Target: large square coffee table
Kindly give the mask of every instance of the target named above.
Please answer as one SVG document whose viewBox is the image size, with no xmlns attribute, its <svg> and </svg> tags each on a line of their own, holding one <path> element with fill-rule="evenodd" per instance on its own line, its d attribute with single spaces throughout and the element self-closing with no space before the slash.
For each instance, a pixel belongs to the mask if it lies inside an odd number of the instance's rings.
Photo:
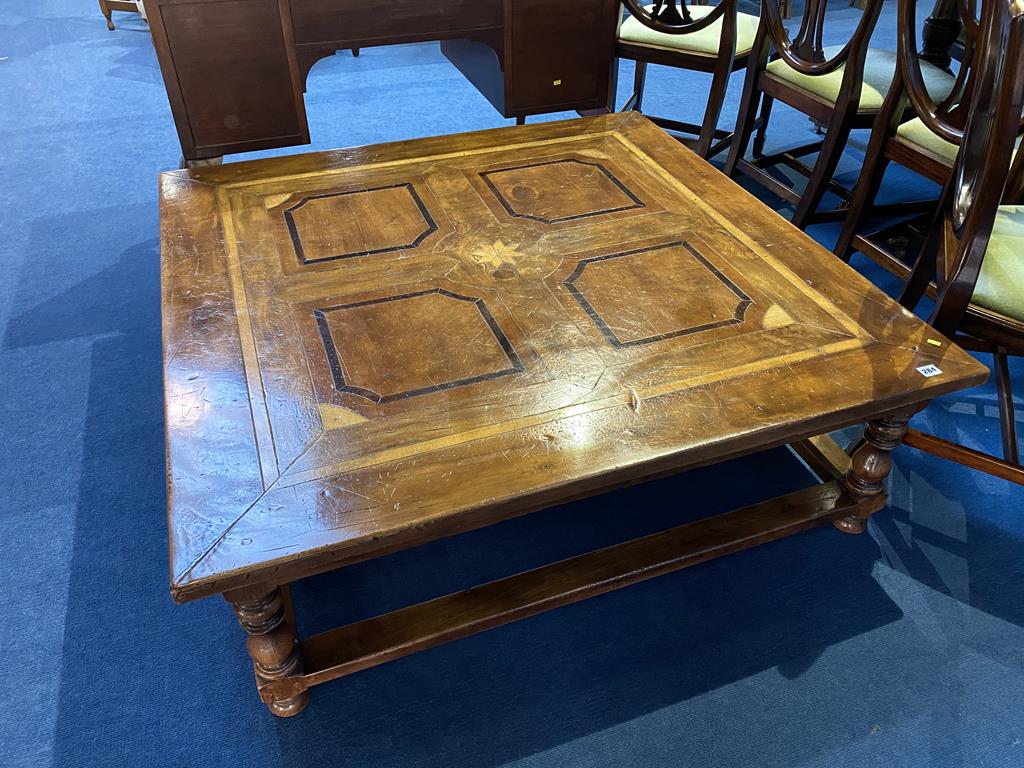
<svg viewBox="0 0 1024 768">
<path fill-rule="evenodd" d="M 260 697 L 277 716 L 298 714 L 312 686 L 445 642 L 826 523 L 856 534 L 885 503 L 884 481 L 910 416 L 931 398 L 984 381 L 988 370 L 724 176 L 635 112 L 168 173 L 161 178 L 162 283 L 172 596 L 180 602 L 222 593 L 245 630 Z M 589 495 L 789 443 L 822 479 L 806 489 L 301 639 L 297 632 L 287 585 L 296 580 Z M 868 426 L 849 456 L 821 434 L 860 422 Z"/>
</svg>

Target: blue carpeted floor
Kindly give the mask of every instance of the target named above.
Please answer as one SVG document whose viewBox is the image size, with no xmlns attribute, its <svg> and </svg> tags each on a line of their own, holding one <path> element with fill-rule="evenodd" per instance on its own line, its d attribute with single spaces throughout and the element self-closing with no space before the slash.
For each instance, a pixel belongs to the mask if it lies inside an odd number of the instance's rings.
<svg viewBox="0 0 1024 768">
<path fill-rule="evenodd" d="M 376 668 L 317 690 L 306 714 L 278 722 L 257 702 L 240 632 L 222 600 L 172 606 L 166 584 L 156 173 L 177 165 L 178 149 L 149 35 L 137 16 L 118 15 L 119 30 L 110 33 L 92 0 L 0 0 L 0 650 L 0 766 L 139 766 L 169 768 L 260 766 L 866 766 L 1023 766 L 1024 755 L 1024 491 L 903 448 L 897 452 L 890 510 L 877 515 L 868 536 L 848 537 L 825 528 Z M 544 513 L 311 581 L 295 591 L 306 632 L 352 619 L 806 483 L 808 477 L 789 453 L 779 451 Z M 315 67 L 307 102 L 316 149 L 506 125 L 441 56 L 435 44 L 341 54 Z M 936 403 L 923 419 L 931 429 L 979 447 L 999 450 L 994 390 L 988 386 Z M 706 79 L 654 69 L 647 103 L 650 110 L 692 120 L 701 115 Z M 770 137 L 792 142 L 810 135 L 808 121 L 778 108 Z M 923 182 L 895 173 L 886 189 L 895 198 Z M 878 40 L 887 45 L 894 9 L 887 6 Z M 857 18 L 843 3 L 836 10 L 840 26 Z M 857 262 L 891 291 L 893 281 Z M 855 175 L 859 155 L 852 151 L 845 171 Z M 1024 394 L 1024 368 L 1016 364 L 1014 378 Z M 834 227 L 813 233 L 830 246 Z M 620 104 L 632 72 L 624 66 Z"/>
</svg>

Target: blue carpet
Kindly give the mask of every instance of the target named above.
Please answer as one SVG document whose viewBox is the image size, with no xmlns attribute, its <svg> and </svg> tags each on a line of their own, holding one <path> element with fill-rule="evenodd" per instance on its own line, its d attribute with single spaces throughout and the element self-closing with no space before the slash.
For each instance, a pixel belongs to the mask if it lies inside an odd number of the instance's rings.
<svg viewBox="0 0 1024 768">
<path fill-rule="evenodd" d="M 156 172 L 177 165 L 177 142 L 148 34 L 138 17 L 116 14 L 119 30 L 110 34 L 89 0 L 0 0 L 0 564 L 0 690 L 0 766 L 142 766 L 160 768 L 262 766 L 821 766 L 1020 766 L 1024 764 L 1024 499 L 1021 489 L 905 449 L 897 450 L 891 509 L 876 516 L 868 536 L 848 537 L 826 528 L 592 600 L 364 672 L 314 691 L 312 706 L 299 718 L 278 722 L 258 703 L 240 633 L 226 605 L 217 598 L 174 607 L 167 592 L 161 394 Z M 527 517 L 299 584 L 294 597 L 307 633 L 805 484 L 808 476 L 787 451 L 776 451 Z M 317 65 L 309 81 L 308 108 L 316 149 L 507 125 L 430 44 L 340 54 Z M 985 450 L 999 450 L 994 390 L 988 385 L 936 402 L 921 425 Z M 707 78 L 652 68 L 647 106 L 655 112 L 693 120 L 702 110 Z M 812 134 L 807 119 L 778 107 L 769 141 L 802 142 Z M 914 197 L 926 183 L 897 171 L 885 188 L 892 197 Z M 888 275 L 860 260 L 856 266 L 891 292 L 897 288 Z M 866 136 L 859 135 L 842 172 L 853 179 Z M 877 39 L 891 48 L 893 8 L 887 6 Z M 858 18 L 844 3 L 835 10 L 840 32 Z M 812 233 L 829 246 L 836 228 L 820 227 Z M 737 76 L 723 121 L 735 115 Z M 1024 370 L 1016 361 L 1012 375 L 1024 393 Z M 633 73 L 623 66 L 619 103 Z"/>
</svg>

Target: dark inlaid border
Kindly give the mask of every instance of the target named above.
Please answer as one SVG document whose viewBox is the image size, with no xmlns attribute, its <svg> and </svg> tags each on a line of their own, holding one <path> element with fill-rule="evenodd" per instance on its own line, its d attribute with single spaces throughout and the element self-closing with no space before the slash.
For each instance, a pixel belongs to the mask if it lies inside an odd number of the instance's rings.
<svg viewBox="0 0 1024 768">
<path fill-rule="evenodd" d="M 479 173 L 482 179 L 508 214 L 514 218 L 523 218 L 549 224 L 558 223 L 639 208 L 647 207 L 644 203 L 616 177 L 609 170 L 599 163 L 580 160 L 573 158 L 564 159 L 513 166 Z M 517 212 L 488 177 L 493 174 L 557 164 L 572 163 L 595 167 L 600 171 L 620 190 L 635 204 L 550 219 Z"/>
<path fill-rule="evenodd" d="M 284 217 L 295 252 L 300 264 L 305 265 L 411 249 L 418 247 L 426 237 L 438 230 L 437 225 L 411 182 L 406 182 L 378 187 L 322 194 L 303 198 L 300 202 L 284 211 Z M 301 240 L 292 214 L 310 201 L 321 199 L 366 193 L 397 188 L 406 188 L 424 220 L 426 228 L 412 243 L 356 252 L 351 252 L 312 259 L 305 258 Z"/>
<path fill-rule="evenodd" d="M 713 329 L 742 323 L 747 309 L 753 303 L 752 299 L 686 241 L 672 243 L 637 249 L 619 253 L 588 258 L 578 262 L 574 272 L 562 282 L 587 313 L 608 341 L 617 349 L 632 347 L 678 337 L 690 335 Z M 626 342 L 621 341 L 604 321 L 585 296 L 574 284 L 581 275 L 588 264 L 679 246 L 683 247 L 704 266 L 740 300 L 732 318 Z"/>
<path fill-rule="evenodd" d="M 416 292 L 340 305 L 314 310 L 314 314 L 331 370 L 336 391 L 343 393 L 347 392 L 367 399 L 379 404 L 397 401 L 502 377 L 524 371 L 524 366 L 509 340 L 493 317 L 482 299 L 460 295 L 441 288 L 434 288 Z M 339 354 L 333 340 L 327 320 L 327 314 L 335 311 L 414 298 L 432 294 L 436 294 L 460 301 L 473 303 L 485 321 L 512 366 L 503 370 L 384 396 L 378 394 L 368 389 L 348 384 L 341 367 Z"/>
</svg>

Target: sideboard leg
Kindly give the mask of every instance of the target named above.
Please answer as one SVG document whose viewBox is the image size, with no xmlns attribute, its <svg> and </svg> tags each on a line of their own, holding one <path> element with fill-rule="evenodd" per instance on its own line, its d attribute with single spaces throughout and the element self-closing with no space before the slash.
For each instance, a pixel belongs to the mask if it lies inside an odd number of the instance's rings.
<svg viewBox="0 0 1024 768">
<path fill-rule="evenodd" d="M 179 157 L 179 169 L 191 169 L 221 165 L 223 164 L 223 156 L 218 156 L 204 159 L 188 160 L 183 155 Z"/>
<path fill-rule="evenodd" d="M 226 593 L 224 597 L 231 605 L 240 624 L 247 634 L 247 650 L 253 661 L 257 684 L 261 685 L 285 678 L 301 675 L 303 666 L 300 647 L 294 622 L 287 608 L 287 600 L 280 587 L 263 584 Z M 298 714 L 307 706 L 309 698 L 308 691 L 302 690 L 291 698 L 267 702 L 270 712 L 280 717 L 289 717 Z"/>
<path fill-rule="evenodd" d="M 926 61 L 948 71 L 951 63 L 950 49 L 956 41 L 963 27 L 955 0 L 936 0 L 931 13 L 924 21 L 921 31 L 921 44 L 920 57 Z"/>
<path fill-rule="evenodd" d="M 851 467 L 842 482 L 848 493 L 857 500 L 866 502 L 884 493 L 884 483 L 892 468 L 891 452 L 899 445 L 907 429 L 910 414 L 892 414 L 869 422 L 865 429 L 863 441 L 851 457 Z M 870 512 L 863 514 L 856 514 L 834 521 L 835 527 L 844 532 L 854 534 L 864 532 Z"/>
</svg>

